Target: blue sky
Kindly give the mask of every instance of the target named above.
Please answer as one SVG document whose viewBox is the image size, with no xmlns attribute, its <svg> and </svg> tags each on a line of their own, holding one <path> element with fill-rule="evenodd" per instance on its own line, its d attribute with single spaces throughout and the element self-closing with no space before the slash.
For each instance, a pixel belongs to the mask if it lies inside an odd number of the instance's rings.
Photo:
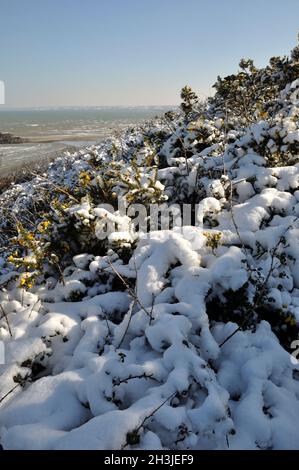
<svg viewBox="0 0 299 470">
<path fill-rule="evenodd" d="M 6 105 L 14 107 L 100 105 L 149 105 L 174 104 L 178 102 L 180 88 L 187 83 L 203 96 L 209 95 L 217 75 L 226 75 L 236 71 L 240 57 L 252 57 L 258 65 L 266 65 L 269 56 L 287 54 L 296 43 L 299 21 L 299 0 L 69 0 L 0 0 L 0 79 L 6 84 Z"/>
</svg>

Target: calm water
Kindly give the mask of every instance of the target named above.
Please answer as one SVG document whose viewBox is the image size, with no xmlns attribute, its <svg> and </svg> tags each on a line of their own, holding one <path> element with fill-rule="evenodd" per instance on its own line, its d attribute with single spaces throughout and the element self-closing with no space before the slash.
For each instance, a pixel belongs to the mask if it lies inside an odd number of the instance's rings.
<svg viewBox="0 0 299 470">
<path fill-rule="evenodd" d="M 99 142 L 112 135 L 115 131 L 120 130 L 166 112 L 171 107 L 157 107 L 117 108 L 100 107 L 96 108 L 68 108 L 21 110 L 0 110 L 0 132 L 8 132 L 29 139 L 34 143 L 14 145 L 0 145 L 0 175 L 4 175 L 13 169 L 31 161 L 45 158 L 61 154 L 65 150 L 76 147 L 82 147 L 89 144 Z"/>
</svg>

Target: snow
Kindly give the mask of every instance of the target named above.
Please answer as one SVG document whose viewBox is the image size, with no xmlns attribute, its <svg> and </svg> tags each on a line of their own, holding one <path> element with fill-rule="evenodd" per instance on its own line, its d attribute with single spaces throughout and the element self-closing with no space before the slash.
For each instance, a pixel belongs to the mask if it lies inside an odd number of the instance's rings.
<svg viewBox="0 0 299 470">
<path fill-rule="evenodd" d="M 0 442 L 4 449 L 215 449 L 299 449 L 299 365 L 290 359 L 291 342 L 297 339 L 299 320 L 299 164 L 292 160 L 298 155 L 298 100 L 299 79 L 280 91 L 271 117 L 243 127 L 233 118 L 226 134 L 224 118 L 210 108 L 206 116 L 186 122 L 179 116 L 172 122 L 173 130 L 159 119 L 116 138 L 56 160 L 50 166 L 45 176 L 14 186 L 0 196 L 1 228 L 12 230 L 7 212 L 17 216 L 28 232 L 33 222 L 40 228 L 45 217 L 43 209 L 29 225 L 26 219 L 37 203 L 44 203 L 53 184 L 63 189 L 47 207 L 51 220 L 50 235 L 35 231 L 36 245 L 26 252 L 25 261 L 33 266 L 44 242 L 48 250 L 52 239 L 65 242 L 53 266 L 46 251 L 33 286 L 21 286 L 17 276 L 26 269 L 11 262 L 16 249 L 5 229 L 0 234 L 0 339 L 5 345 L 6 363 L 0 366 Z M 174 227 L 147 233 L 137 231 L 132 217 L 115 208 L 118 196 L 126 202 L 170 204 L 194 203 L 194 226 Z M 91 176 L 88 189 L 77 186 L 83 171 Z M 284 157 L 276 164 L 270 159 L 278 153 Z M 188 164 L 180 148 L 184 145 Z M 160 166 L 154 162 L 159 156 Z"/>
</svg>

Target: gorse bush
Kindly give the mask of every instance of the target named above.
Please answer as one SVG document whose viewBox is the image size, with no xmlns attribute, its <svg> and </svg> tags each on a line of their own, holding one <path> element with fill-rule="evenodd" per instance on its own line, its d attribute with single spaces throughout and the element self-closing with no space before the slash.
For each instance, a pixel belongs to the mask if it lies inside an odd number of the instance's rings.
<svg viewBox="0 0 299 470">
<path fill-rule="evenodd" d="M 226 172 L 223 164 L 219 167 L 209 164 L 209 157 L 216 157 L 221 153 L 232 155 L 234 161 L 246 154 L 246 148 L 263 157 L 268 167 L 296 163 L 298 155 L 298 142 L 289 135 L 298 128 L 298 108 L 294 105 L 285 106 L 283 99 L 289 99 L 296 92 L 291 88 L 283 89 L 298 76 L 298 45 L 292 52 L 290 57 L 272 57 L 268 66 L 258 70 L 251 59 L 240 61 L 240 73 L 223 78 L 218 77 L 215 87 L 216 93 L 205 109 L 199 102 L 198 98 L 188 85 L 183 88 L 181 94 L 184 125 L 176 113 L 168 112 L 156 133 L 145 129 L 138 138 L 138 143 L 115 141 L 108 145 L 108 157 L 103 157 L 94 150 L 84 156 L 77 168 L 72 168 L 73 176 L 61 185 L 56 181 L 52 183 L 50 179 L 42 179 L 40 185 L 43 212 L 48 214 L 46 219 L 34 200 L 25 196 L 25 220 L 14 218 L 6 222 L 8 233 L 18 232 L 11 240 L 11 254 L 8 260 L 22 270 L 21 284 L 29 287 L 47 263 L 60 272 L 59 259 L 63 268 L 74 255 L 86 250 L 96 253 L 103 253 L 109 245 L 99 241 L 96 235 L 97 216 L 93 212 L 100 204 L 107 203 L 117 209 L 118 197 L 124 198 L 127 204 L 161 204 L 165 202 L 198 203 L 206 196 L 216 197 L 222 206 L 228 192 L 227 179 L 222 180 Z M 39 222 L 33 231 L 25 226 L 28 218 L 32 224 Z M 246 128 L 250 136 L 238 143 Z M 260 122 L 258 132 L 256 127 L 245 127 L 254 122 Z M 214 244 L 214 235 L 209 235 L 210 244 Z M 212 226 L 218 224 L 217 220 L 212 216 Z M 47 193 L 49 186 L 52 190 L 52 198 Z M 65 173 L 70 167 L 70 163 L 65 166 Z M 82 207 L 87 207 L 85 213 Z"/>
<path fill-rule="evenodd" d="M 203 104 L 189 86 L 182 88 L 180 109 L 141 125 L 105 142 L 55 160 L 45 172 L 26 182 L 13 186 L 0 197 L 0 339 L 7 344 L 10 361 L 2 373 L 0 389 L 0 418 L 5 430 L 0 432 L 0 440 L 4 447 L 13 448 L 24 442 L 29 449 L 35 446 L 35 435 L 43 436 L 39 445 L 44 448 L 187 449 L 263 449 L 298 448 L 299 391 L 298 368 L 290 359 L 299 324 L 299 257 L 298 244 L 299 222 L 299 79 L 297 46 L 288 57 L 272 58 L 268 66 L 258 70 L 251 59 L 241 60 L 238 73 L 216 80 L 216 94 Z M 151 227 L 150 208 L 173 210 L 170 226 L 165 228 L 162 215 L 149 236 L 139 230 L 132 211 L 137 203 L 144 208 L 143 228 Z M 190 218 L 182 229 L 174 223 L 187 204 Z M 33 402 L 37 411 L 22 421 L 22 412 L 26 413 Z M 66 403 L 62 413 L 55 398 Z M 19 356 L 12 356 L 16 344 Z M 120 201 L 126 209 L 125 214 L 119 207 Z"/>
<path fill-rule="evenodd" d="M 239 64 L 240 72 L 223 78 L 219 77 L 214 85 L 216 92 L 215 96 L 211 98 L 210 102 L 214 112 L 218 110 L 220 114 L 228 119 L 238 117 L 244 125 L 264 119 L 271 116 L 271 109 L 280 92 L 290 83 L 297 79 L 299 75 L 298 45 L 288 57 L 271 57 L 269 65 L 261 69 L 256 68 L 251 59 L 242 59 Z M 280 105 L 276 101 L 275 106 Z"/>
<path fill-rule="evenodd" d="M 194 91 L 192 90 L 190 86 L 186 86 L 182 88 L 180 96 L 182 100 L 181 107 L 182 110 L 185 116 L 186 120 L 190 119 L 191 114 L 195 111 L 195 106 L 198 102 L 198 98 Z"/>
</svg>

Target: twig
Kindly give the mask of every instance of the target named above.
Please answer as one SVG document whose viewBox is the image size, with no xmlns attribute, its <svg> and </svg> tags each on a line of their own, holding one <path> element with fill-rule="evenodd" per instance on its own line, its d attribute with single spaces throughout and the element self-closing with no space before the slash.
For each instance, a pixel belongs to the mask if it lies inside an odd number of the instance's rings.
<svg viewBox="0 0 299 470">
<path fill-rule="evenodd" d="M 145 417 L 142 422 L 136 430 L 136 432 L 138 432 L 144 424 L 146 420 L 153 416 L 167 401 L 172 399 L 177 393 L 177 391 L 175 391 L 169 396 L 155 409 L 154 410 L 151 414 Z"/>
<path fill-rule="evenodd" d="M 4 317 L 7 324 L 8 330 L 11 337 L 13 337 L 12 333 L 8 319 L 6 312 L 5 313 L 4 309 L 0 303 L 0 307 L 3 314 L 3 315 L 2 319 Z"/>
<path fill-rule="evenodd" d="M 152 296 L 152 303 L 151 307 L 150 316 L 149 325 L 151 325 L 153 318 L 153 314 L 154 304 L 155 298 L 153 293 Z"/>
<path fill-rule="evenodd" d="M 121 346 L 124 340 L 129 328 L 132 317 L 133 310 L 135 305 L 135 301 L 134 299 L 129 308 L 129 313 L 128 311 L 129 316 L 125 330 L 121 339 L 117 347 L 118 350 Z"/>
<path fill-rule="evenodd" d="M 112 264 L 109 258 L 109 264 L 114 273 L 116 274 L 123 283 L 127 289 L 129 293 L 129 294 L 135 301 L 139 306 L 146 314 L 146 315 L 150 316 L 149 312 L 146 309 L 141 303 L 138 297 L 135 292 L 129 285 L 125 280 L 122 275 L 118 272 Z"/>
<path fill-rule="evenodd" d="M 32 306 L 28 316 L 28 318 L 30 318 L 33 311 L 35 307 L 40 301 L 41 300 L 37 300 Z M 38 310 L 38 313 L 41 307 L 41 303 Z"/>
<path fill-rule="evenodd" d="M 114 378 L 114 382 L 113 384 L 114 386 L 118 386 L 123 383 L 127 383 L 130 380 L 136 379 L 140 379 L 144 378 L 147 379 L 151 379 L 158 382 L 158 381 L 154 376 L 153 378 L 153 374 L 146 375 L 146 373 L 141 374 L 143 375 L 137 375 L 133 376 L 131 375 L 128 377 L 124 379 L 120 379 L 117 381 L 116 382 Z"/>
<path fill-rule="evenodd" d="M 242 248 L 246 256 L 246 263 L 249 269 L 250 269 L 247 250 L 243 241 L 240 234 L 239 229 L 235 220 L 234 214 L 233 211 L 233 185 L 231 180 L 229 178 L 230 188 L 230 211 L 232 220 L 235 230 L 240 242 Z"/>
<path fill-rule="evenodd" d="M 58 186 L 47 178 L 44 177 L 35 173 L 31 172 L 32 175 L 34 176 L 42 179 L 53 186 L 57 191 L 62 193 L 66 195 L 71 199 L 73 200 L 78 204 L 80 204 L 80 202 L 76 197 L 71 194 L 66 190 L 65 189 Z"/>
<path fill-rule="evenodd" d="M 22 385 L 18 383 L 13 387 L 13 388 L 2 397 L 0 399 L 0 403 L 5 400 L 6 397 L 7 399 L 7 395 L 8 396 L 18 387 Z"/>
<path fill-rule="evenodd" d="M 177 391 L 175 391 L 169 396 L 156 408 L 147 416 L 143 419 L 141 423 L 134 431 L 135 434 L 137 435 L 140 430 L 143 426 L 146 420 L 152 417 L 168 400 L 170 400 L 176 395 Z M 121 449 L 123 450 L 128 444 L 128 442 L 126 442 L 122 447 Z"/>
</svg>

